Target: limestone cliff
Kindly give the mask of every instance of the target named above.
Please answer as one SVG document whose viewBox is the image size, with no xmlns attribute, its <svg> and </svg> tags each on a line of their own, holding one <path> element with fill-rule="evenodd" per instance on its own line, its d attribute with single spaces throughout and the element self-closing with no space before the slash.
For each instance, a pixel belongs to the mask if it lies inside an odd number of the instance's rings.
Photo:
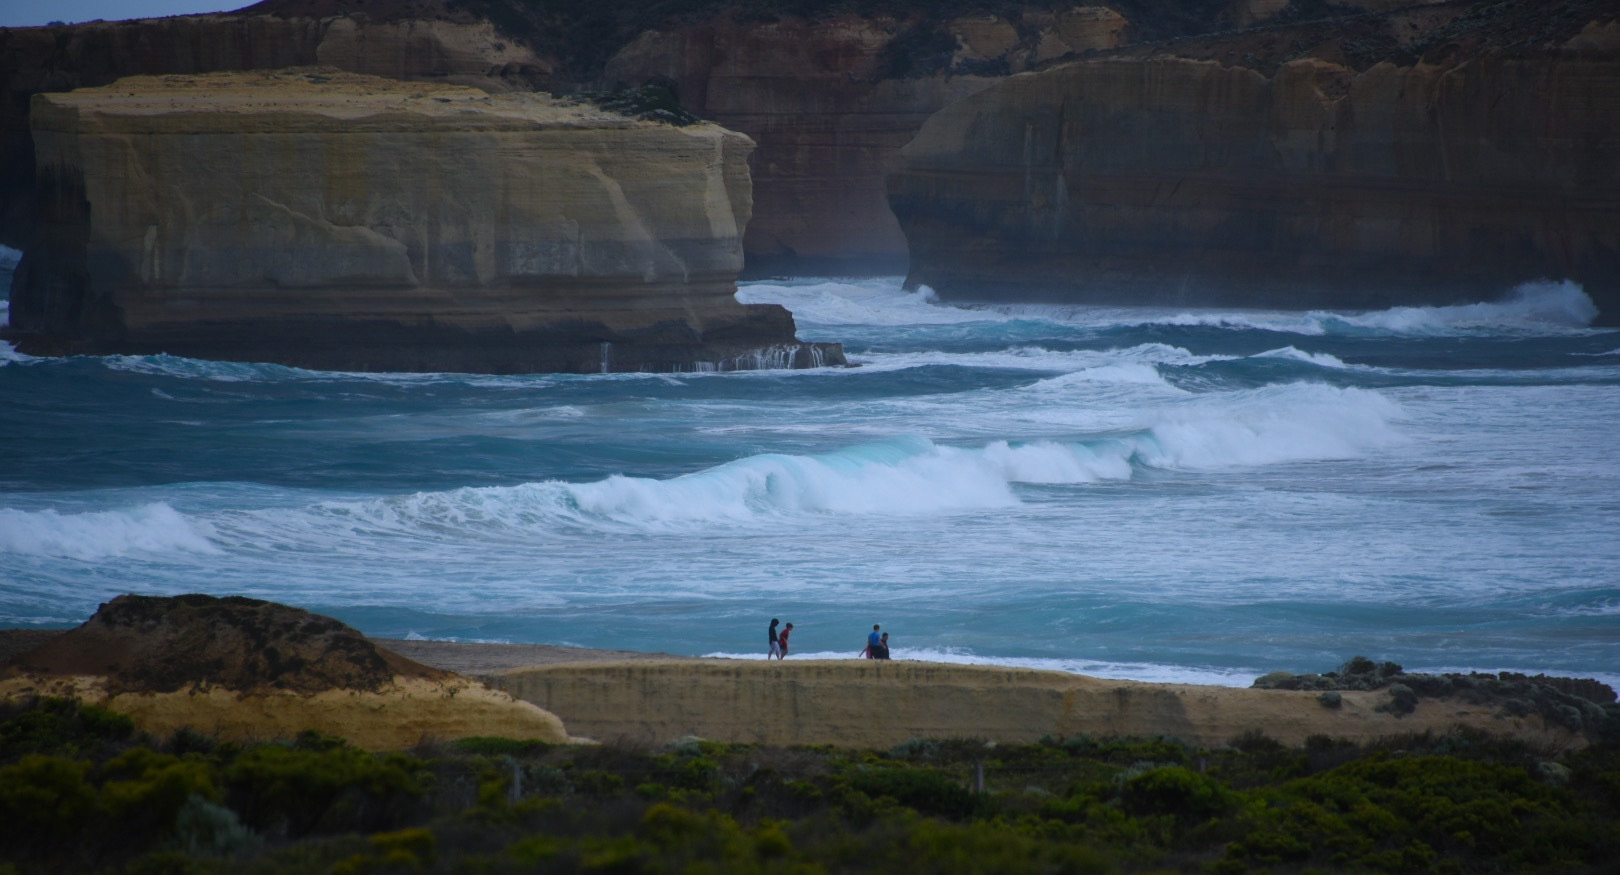
<svg viewBox="0 0 1620 875">
<path fill-rule="evenodd" d="M 911 243 L 911 282 L 931 286 L 944 297 L 1166 304 L 1198 303 L 1292 307 L 1366 307 L 1482 300 L 1527 280 L 1570 278 L 1582 283 L 1610 322 L 1620 315 L 1620 79 L 1620 52 L 1601 22 L 1558 45 L 1513 51 L 1463 50 L 1453 41 L 1406 61 L 1356 65 L 1348 42 L 1288 60 L 1156 53 L 1084 60 L 1005 80 L 935 114 L 902 153 L 902 167 L 890 178 L 889 199 Z"/>
<path fill-rule="evenodd" d="M 535 94 L 494 95 L 454 85 L 412 84 L 319 68 L 273 72 L 129 78 L 105 87 L 36 96 L 32 113 L 43 215 L 20 269 L 11 314 L 23 351 L 169 353 L 205 358 L 264 361 L 328 369 L 498 372 L 719 369 L 841 361 L 841 351 L 797 343 L 790 314 L 776 306 L 744 306 L 734 301 L 735 278 L 742 265 L 741 236 L 751 211 L 747 138 L 713 125 L 678 127 L 642 122 Z"/>
<path fill-rule="evenodd" d="M 904 271 L 907 244 L 885 201 L 884 178 L 899 151 L 931 113 L 1008 75 L 1072 53 L 1116 47 L 1129 39 L 1129 21 L 1106 6 L 1079 6 L 1056 13 L 1030 9 L 1010 19 L 997 15 L 934 19 L 916 16 L 837 16 L 814 19 L 787 16 L 767 21 L 721 18 L 674 29 L 645 31 L 605 63 L 605 83 L 666 82 L 694 113 L 745 133 L 759 143 L 753 162 L 757 208 L 745 241 L 750 272 Z"/>
<path fill-rule="evenodd" d="M 671 86 L 696 114 L 748 135 L 760 145 L 752 161 L 757 207 L 744 241 L 751 271 L 904 270 L 905 241 L 884 200 L 883 178 L 898 151 L 933 111 L 1004 76 L 1066 55 L 1121 46 L 1139 32 L 1168 32 L 1161 23 L 1134 24 L 1111 7 L 1047 2 L 976 15 L 968 2 L 954 16 L 895 2 L 892 11 L 865 17 L 829 11 L 837 4 L 804 4 L 804 16 L 749 13 L 728 2 L 701 3 L 696 11 L 671 12 L 654 3 L 571 5 L 490 3 L 479 0 L 372 0 L 362 5 L 329 0 L 268 0 L 240 13 L 0 31 L 0 241 L 21 245 L 32 218 L 34 187 L 28 113 L 32 94 L 104 85 L 121 76 L 280 68 L 316 64 L 395 78 L 472 85 L 487 90 L 598 91 L 653 82 Z M 1132 8 L 1174 7 L 1170 0 L 1136 0 Z"/>
<path fill-rule="evenodd" d="M 329 65 L 356 72 L 399 78 L 472 85 L 489 91 L 532 90 L 549 82 L 552 62 L 497 32 L 489 21 L 465 16 L 458 20 L 374 17 L 364 14 L 336 15 L 329 11 L 323 16 L 274 16 L 265 14 L 201 15 L 36 28 L 0 28 L 0 243 L 22 246 L 33 218 L 34 162 L 28 117 L 32 94 L 103 85 L 127 76 Z"/>
</svg>

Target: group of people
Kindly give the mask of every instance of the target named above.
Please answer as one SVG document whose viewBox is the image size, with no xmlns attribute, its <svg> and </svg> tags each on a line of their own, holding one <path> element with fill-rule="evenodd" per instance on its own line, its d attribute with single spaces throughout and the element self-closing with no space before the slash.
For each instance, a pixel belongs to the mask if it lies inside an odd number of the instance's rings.
<svg viewBox="0 0 1620 875">
<path fill-rule="evenodd" d="M 789 622 L 779 632 L 778 627 L 780 620 L 772 617 L 768 629 L 769 649 L 767 658 L 784 659 L 787 654 L 789 646 L 789 636 L 794 627 L 793 623 Z"/>
<path fill-rule="evenodd" d="M 873 659 L 890 659 L 889 640 L 889 633 L 880 631 L 880 624 L 873 624 L 872 632 L 868 634 L 867 644 L 861 654 L 864 658 Z"/>
<path fill-rule="evenodd" d="M 768 628 L 768 652 L 767 659 L 784 659 L 788 653 L 790 632 L 794 629 L 794 624 L 790 622 L 778 629 L 782 622 L 776 618 L 771 618 Z M 861 652 L 862 657 L 870 659 L 890 659 L 889 643 L 889 633 L 881 631 L 880 624 L 874 624 L 866 645 Z"/>
</svg>

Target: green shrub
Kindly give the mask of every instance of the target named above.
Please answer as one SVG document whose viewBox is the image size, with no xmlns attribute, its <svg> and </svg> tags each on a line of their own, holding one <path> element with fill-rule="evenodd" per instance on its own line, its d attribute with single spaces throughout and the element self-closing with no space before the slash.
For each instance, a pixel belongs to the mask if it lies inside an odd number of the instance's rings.
<svg viewBox="0 0 1620 875">
<path fill-rule="evenodd" d="M 349 747 L 327 747 L 320 749 L 267 745 L 246 750 L 227 767 L 224 775 L 230 803 L 253 828 L 291 837 L 303 835 L 323 826 L 330 831 L 384 827 L 423 793 L 425 776 L 420 763 L 400 754 L 378 756 Z"/>
<path fill-rule="evenodd" d="M 0 767 L 0 823 L 6 826 L 0 833 L 0 846 L 10 854 L 31 857 L 73 847 L 87 831 L 98 815 L 97 792 L 86 780 L 88 765 L 66 758 L 32 754 L 13 765 Z"/>
<path fill-rule="evenodd" d="M 1185 819 L 1204 819 L 1224 813 L 1232 807 L 1233 801 L 1231 794 L 1221 783 L 1210 777 L 1179 766 L 1169 766 L 1150 770 L 1129 779 L 1123 785 L 1121 799 L 1127 811 L 1140 815 L 1168 815 Z"/>
<path fill-rule="evenodd" d="M 13 705 L 0 706 L 0 763 L 14 762 L 29 754 L 75 756 L 131 739 L 134 734 L 134 723 L 126 716 L 95 705 L 86 705 L 72 699 L 38 696 Z"/>
<path fill-rule="evenodd" d="M 550 743 L 533 740 L 518 740 L 495 737 L 480 737 L 461 738 L 450 743 L 449 747 L 456 752 L 472 755 L 523 757 L 538 756 L 557 746 Z"/>
<path fill-rule="evenodd" d="M 603 770 L 589 769 L 578 772 L 571 777 L 571 782 L 576 792 L 589 795 L 606 795 L 618 793 L 623 790 L 625 783 L 623 776 Z"/>
<path fill-rule="evenodd" d="M 436 839 L 431 831 L 421 828 L 412 828 L 399 831 L 373 835 L 370 840 L 379 855 L 389 864 L 418 866 L 435 862 L 436 858 Z"/>
<path fill-rule="evenodd" d="M 921 813 L 956 818 L 968 817 L 982 809 L 984 798 L 971 793 L 960 781 L 937 771 L 917 768 L 893 767 L 853 771 L 845 777 L 846 785 L 872 798 L 890 798 Z"/>
<path fill-rule="evenodd" d="M 684 108 L 671 89 L 665 85 L 649 84 L 638 88 L 618 90 L 606 96 L 593 98 L 594 103 L 604 109 L 634 118 L 678 126 L 686 126 L 698 123 L 702 120 Z"/>
</svg>

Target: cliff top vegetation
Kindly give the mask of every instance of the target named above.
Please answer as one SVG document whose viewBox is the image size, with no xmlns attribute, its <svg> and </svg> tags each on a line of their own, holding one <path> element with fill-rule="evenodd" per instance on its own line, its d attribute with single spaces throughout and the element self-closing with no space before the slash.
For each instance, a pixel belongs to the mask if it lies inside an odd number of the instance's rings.
<svg viewBox="0 0 1620 875">
<path fill-rule="evenodd" d="M 164 738 L 141 736 L 123 716 L 62 698 L 0 705 L 0 872 L 349 873 L 431 872 L 832 873 L 893 869 L 919 873 L 1132 872 L 1596 872 L 1620 855 L 1620 750 L 1610 743 L 1563 755 L 1480 734 L 1409 736 L 1362 747 L 1323 737 L 1294 749 L 1254 734 L 1215 748 L 1189 746 L 1171 738 L 1056 738 L 1029 745 L 992 746 L 975 739 L 916 739 L 885 750 L 855 751 L 717 744 L 690 737 L 655 747 L 554 745 L 485 738 L 374 755 L 317 733 L 252 745 L 227 744 L 186 729 Z"/>
</svg>

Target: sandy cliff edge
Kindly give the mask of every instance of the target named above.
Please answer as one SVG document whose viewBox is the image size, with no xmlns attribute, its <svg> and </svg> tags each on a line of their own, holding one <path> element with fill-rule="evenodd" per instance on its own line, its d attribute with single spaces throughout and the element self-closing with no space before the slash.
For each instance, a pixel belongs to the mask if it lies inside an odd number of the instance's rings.
<svg viewBox="0 0 1620 875">
<path fill-rule="evenodd" d="M 0 700 L 38 695 L 81 699 L 129 716 L 140 730 L 162 738 L 184 728 L 230 740 L 253 743 L 291 737 L 310 729 L 338 737 L 367 750 L 403 750 L 421 743 L 473 736 L 492 736 L 557 743 L 572 741 L 558 717 L 471 680 L 459 678 L 437 681 L 399 676 L 392 685 L 375 692 L 335 689 L 308 695 L 270 690 L 243 692 L 198 684 L 169 693 L 128 692 L 108 695 L 105 679 L 97 676 L 23 677 L 0 679 Z"/>
<path fill-rule="evenodd" d="M 1342 693 L 1339 709 L 1324 708 L 1315 692 L 1110 680 L 1053 671 L 909 661 L 820 660 L 756 661 L 541 645 L 376 639 L 376 643 L 408 659 L 484 682 L 496 698 L 512 697 L 558 725 L 531 733 L 478 719 L 478 735 L 659 743 L 691 735 L 717 741 L 782 745 L 806 744 L 882 748 L 917 737 L 972 738 L 1017 743 L 1078 734 L 1172 736 L 1193 744 L 1220 745 L 1251 731 L 1296 746 L 1314 734 L 1363 742 L 1394 735 L 1473 728 L 1554 748 L 1584 748 L 1586 739 L 1534 716 L 1509 718 L 1491 707 L 1452 699 L 1422 698 L 1414 712 L 1403 717 L 1377 709 L 1391 699 L 1387 690 Z M 230 705 L 236 716 L 225 717 L 227 693 L 203 691 L 107 698 L 92 680 L 74 678 L 35 691 L 48 694 L 90 693 L 90 699 L 139 716 L 142 726 L 207 728 L 241 738 L 265 738 L 297 732 L 303 715 L 276 709 L 298 697 Z M 424 731 L 419 716 L 374 694 L 337 692 L 299 700 L 299 708 L 322 712 L 321 724 L 365 747 L 405 748 L 427 737 L 453 737 L 442 730 Z M 0 629 L 0 658 L 14 642 L 34 645 L 57 632 Z M 450 695 L 401 689 L 413 709 L 449 707 Z M 2 681 L 0 699 L 18 692 Z M 459 708 L 471 701 L 455 693 Z"/>
<path fill-rule="evenodd" d="M 1048 736 L 1097 735 L 1172 736 L 1192 744 L 1219 745 L 1252 731 L 1294 746 L 1316 734 L 1362 742 L 1387 736 L 1470 727 L 1553 747 L 1578 748 L 1587 744 L 1578 734 L 1547 724 L 1538 717 L 1502 717 L 1492 707 L 1450 699 L 1425 699 L 1405 717 L 1377 709 L 1391 699 L 1387 691 L 1342 693 L 1339 708 L 1324 707 L 1316 693 L 1108 680 L 1052 671 L 918 662 L 686 660 L 562 664 L 502 670 L 481 676 L 492 686 L 558 715 L 574 734 L 604 741 L 666 742 L 689 734 L 717 741 L 780 745 L 821 744 L 860 748 L 886 747 L 914 738 L 972 738 L 1023 744 Z"/>
</svg>

